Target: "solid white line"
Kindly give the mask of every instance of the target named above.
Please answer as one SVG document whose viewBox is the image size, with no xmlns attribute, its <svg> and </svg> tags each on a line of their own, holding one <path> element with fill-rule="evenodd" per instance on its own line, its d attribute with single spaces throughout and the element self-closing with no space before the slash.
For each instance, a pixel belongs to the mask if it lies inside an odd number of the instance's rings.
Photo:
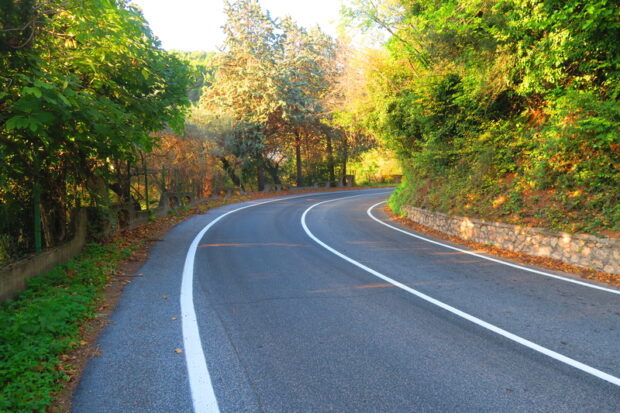
<svg viewBox="0 0 620 413">
<path fill-rule="evenodd" d="M 620 295 L 620 290 L 616 290 L 564 277 L 537 270 L 490 257 L 442 243 L 410 232 L 384 222 L 373 215 L 372 210 L 379 205 L 384 203 L 387 201 L 382 201 L 368 208 L 367 213 L 373 220 L 385 226 L 412 237 L 431 243 L 453 250 L 494 262 L 547 277 L 603 291 Z"/>
<path fill-rule="evenodd" d="M 309 237 L 321 246 L 337 256 L 373 275 L 432 304 L 450 312 L 475 324 L 529 348 L 566 364 L 587 373 L 620 387 L 620 378 L 611 375 L 539 345 L 535 343 L 509 332 L 429 296 L 405 285 L 377 271 L 372 269 L 349 257 L 343 254 L 326 244 L 316 237 L 309 229 L 306 223 L 306 217 L 309 211 L 315 207 L 322 204 L 339 200 L 344 198 L 337 198 L 316 203 L 305 210 L 301 218 L 301 224 L 304 230 Z"/>
<path fill-rule="evenodd" d="M 273 199 L 244 206 L 225 213 L 217 217 L 202 229 L 193 240 L 188 250 L 183 268 L 180 300 L 182 323 L 182 330 L 184 346 L 184 350 L 193 405 L 195 413 L 219 413 L 219 408 L 208 369 L 199 332 L 193 297 L 193 283 L 195 256 L 199 243 L 209 229 L 223 218 L 238 211 L 265 204 L 292 199 L 320 195 L 326 193 L 311 193 L 302 195 Z M 334 191 L 326 194 L 341 193 L 345 191 Z"/>
</svg>

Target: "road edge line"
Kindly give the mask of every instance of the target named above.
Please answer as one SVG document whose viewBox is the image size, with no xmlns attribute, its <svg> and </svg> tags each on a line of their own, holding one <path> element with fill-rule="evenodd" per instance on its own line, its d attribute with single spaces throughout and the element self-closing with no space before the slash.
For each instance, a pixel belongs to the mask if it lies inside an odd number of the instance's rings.
<svg viewBox="0 0 620 413">
<path fill-rule="evenodd" d="M 312 193 L 295 196 L 282 197 L 265 201 L 250 204 L 227 212 L 217 217 L 207 224 L 194 238 L 188 249 L 183 269 L 182 276 L 180 299 L 184 352 L 193 406 L 195 413 L 219 413 L 219 408 L 213 387 L 200 336 L 194 304 L 193 293 L 193 285 L 195 257 L 200 240 L 204 237 L 208 230 L 225 217 L 238 211 L 257 206 L 280 201 L 327 194 L 341 193 L 346 191 Z M 367 194 L 348 196 L 339 199 L 362 196 Z"/>
<path fill-rule="evenodd" d="M 385 226 L 412 237 L 431 243 L 450 249 L 490 261 L 536 274 L 555 279 L 607 292 L 620 295 L 620 290 L 616 290 L 561 276 L 549 273 L 498 259 L 480 254 L 453 246 L 421 236 L 411 232 L 386 223 L 376 217 L 372 214 L 372 210 L 379 205 L 387 202 L 386 200 L 370 206 L 367 211 L 367 215 L 372 219 Z"/>
<path fill-rule="evenodd" d="M 308 212 L 317 206 L 325 203 L 340 200 L 345 198 L 336 198 L 338 199 L 327 200 L 314 204 L 305 210 L 301 218 L 301 224 L 303 229 L 310 238 L 325 249 L 348 262 L 369 273 L 403 290 L 466 320 L 524 346 L 563 363 L 620 387 L 620 378 L 614 376 L 575 360 L 542 346 L 516 335 L 442 302 L 403 284 L 341 253 L 323 242 L 312 233 L 307 226 L 306 219 Z"/>
</svg>

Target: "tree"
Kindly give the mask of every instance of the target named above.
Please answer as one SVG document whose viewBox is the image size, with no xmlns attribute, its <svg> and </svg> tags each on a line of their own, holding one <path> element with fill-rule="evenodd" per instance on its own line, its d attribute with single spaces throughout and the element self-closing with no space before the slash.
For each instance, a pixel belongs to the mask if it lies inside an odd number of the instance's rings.
<svg viewBox="0 0 620 413">
<path fill-rule="evenodd" d="M 5 160 L 0 166 L 0 175 L 4 184 L 2 198 L 15 186 L 21 189 L 21 202 L 34 203 L 36 214 L 41 206 L 45 240 L 50 245 L 62 236 L 67 208 L 85 196 L 80 190 L 91 176 L 110 173 L 110 160 L 132 161 L 138 150 L 150 150 L 155 140 L 149 133 L 167 126 L 182 127 L 190 67 L 161 49 L 138 9 L 121 0 L 12 1 L 4 0 L 0 26 L 0 47 L 4 50 L 0 58 L 0 152 Z M 36 234 L 39 220 L 34 218 Z"/>
<path fill-rule="evenodd" d="M 198 51 L 188 52 L 174 50 L 170 52 L 180 59 L 189 62 L 194 70 L 194 75 L 192 78 L 193 81 L 188 90 L 188 97 L 190 101 L 193 104 L 197 103 L 202 95 L 204 88 L 209 86 L 213 83 L 216 70 L 214 63 L 217 53 L 215 52 L 204 52 Z"/>
<path fill-rule="evenodd" d="M 264 12 L 255 0 L 241 0 L 226 3 L 227 16 L 225 50 L 216 60 L 217 70 L 213 84 L 206 88 L 200 106 L 213 113 L 215 119 L 233 119 L 235 132 L 232 141 L 226 146 L 249 168 L 255 170 L 259 188 L 263 187 L 265 170 L 276 184 L 280 182 L 280 171 L 291 149 L 295 152 L 297 185 L 302 185 L 302 143 L 309 143 L 323 113 L 321 101 L 329 86 L 329 63 L 333 56 L 334 42 L 318 29 L 308 31 L 298 26 L 289 17 L 280 21 L 272 19 L 268 12 Z"/>
</svg>

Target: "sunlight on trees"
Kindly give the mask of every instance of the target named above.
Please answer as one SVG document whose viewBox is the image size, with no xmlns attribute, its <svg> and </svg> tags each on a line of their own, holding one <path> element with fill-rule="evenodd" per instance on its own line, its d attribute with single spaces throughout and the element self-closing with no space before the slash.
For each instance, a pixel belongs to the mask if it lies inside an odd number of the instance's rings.
<svg viewBox="0 0 620 413">
<path fill-rule="evenodd" d="M 391 199 L 394 209 L 405 203 L 462 215 L 471 215 L 574 231 L 620 231 L 620 143 L 619 66 L 620 10 L 613 1 L 478 0 L 474 1 L 351 0 L 343 10 L 351 26 L 387 30 L 391 35 L 385 46 L 390 55 L 377 61 L 367 84 L 370 102 L 359 118 L 395 152 L 408 180 Z M 504 195 L 507 201 L 494 207 L 492 201 Z"/>
<path fill-rule="evenodd" d="M 120 162 L 131 162 L 139 150 L 150 150 L 156 140 L 148 133 L 160 130 L 169 125 L 178 129 L 183 123 L 189 75 L 189 68 L 181 61 L 160 48 L 139 11 L 123 1 L 104 0 L 78 1 L 7 1 L 2 2 L 0 21 L 0 144 L 0 192 L 3 242 L 11 242 L 8 247 L 27 250 L 39 240 L 31 238 L 30 233 L 38 234 L 39 220 L 31 217 L 32 208 L 42 217 L 44 245 L 54 245 L 65 237 L 68 211 L 89 198 L 87 181 L 109 175 Z"/>
<path fill-rule="evenodd" d="M 405 175 L 406 180 L 390 201 L 396 210 L 405 202 L 446 212 L 576 231 L 620 231 L 620 147 L 619 66 L 620 9 L 608 0 L 477 0 L 473 1 L 349 0 L 342 2 L 343 37 L 335 40 L 317 28 L 304 28 L 288 17 L 274 18 L 255 0 L 226 1 L 225 47 L 219 53 L 163 51 L 139 11 L 124 0 L 3 0 L 0 18 L 0 254 L 0 261 L 58 243 L 67 238 L 69 210 L 80 205 L 109 206 L 113 199 L 147 208 L 152 200 L 135 197 L 150 187 L 131 178 L 138 170 L 161 169 L 162 192 L 166 187 L 164 158 L 178 160 L 174 174 L 188 175 L 186 187 L 206 193 L 215 186 L 234 185 L 249 190 L 262 189 L 266 183 L 291 183 L 305 187 L 319 181 L 333 183 L 353 170 L 360 180 L 384 180 L 380 175 Z M 351 38 L 364 31 L 378 47 L 363 47 Z"/>
<path fill-rule="evenodd" d="M 346 164 L 350 156 L 351 139 L 346 130 L 333 121 L 334 90 L 341 79 L 344 68 L 338 56 L 343 49 L 331 38 L 317 28 L 305 29 L 299 26 L 290 18 L 274 19 L 253 0 L 226 2 L 227 23 L 224 28 L 226 35 L 223 52 L 214 59 L 215 74 L 213 82 L 206 88 L 197 108 L 193 112 L 191 122 L 206 130 L 218 131 L 214 136 L 221 165 L 235 185 L 255 187 L 261 190 L 267 179 L 277 184 L 283 179 L 292 180 L 299 186 L 310 185 L 315 180 L 336 180 L 336 169 L 346 174 Z"/>
</svg>

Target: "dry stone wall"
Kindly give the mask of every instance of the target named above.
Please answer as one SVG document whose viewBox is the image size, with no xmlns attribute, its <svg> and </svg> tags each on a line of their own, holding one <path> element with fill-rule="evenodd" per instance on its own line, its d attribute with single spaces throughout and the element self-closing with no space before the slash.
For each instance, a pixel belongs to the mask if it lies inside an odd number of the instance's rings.
<svg viewBox="0 0 620 413">
<path fill-rule="evenodd" d="M 493 245 L 504 249 L 529 255 L 556 259 L 571 265 L 602 271 L 613 274 L 620 275 L 620 238 L 600 238 L 589 235 L 576 235 L 565 233 L 558 233 L 536 228 L 530 228 L 463 217 L 451 216 L 405 205 L 402 209 L 411 220 L 436 230 L 468 240 L 480 243 Z"/>
</svg>

